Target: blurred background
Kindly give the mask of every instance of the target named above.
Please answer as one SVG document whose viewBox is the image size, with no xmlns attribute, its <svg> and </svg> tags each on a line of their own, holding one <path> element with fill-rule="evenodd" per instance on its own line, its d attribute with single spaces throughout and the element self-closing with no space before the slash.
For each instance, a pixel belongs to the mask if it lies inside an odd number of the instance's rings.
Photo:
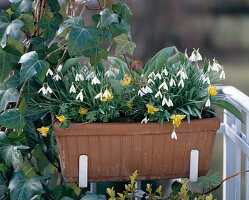
<svg viewBox="0 0 249 200">
<path fill-rule="evenodd" d="M 232 85 L 236 87 L 240 90 L 249 95 L 249 0 L 221 0 L 217 1 L 213 0 L 206 1 L 194 0 L 152 0 L 124 0 L 129 6 L 133 14 L 130 20 L 132 39 L 137 45 L 134 56 L 141 59 L 144 64 L 157 52 L 163 48 L 169 46 L 175 46 L 182 51 L 188 48 L 188 54 L 191 54 L 193 48 L 199 48 L 201 54 L 211 59 L 214 57 L 225 67 L 226 79 L 223 84 L 228 85 Z M 218 171 L 222 174 L 222 135 L 217 135 L 211 168 L 211 171 Z M 8 8 L 11 3 L 7 0 L 0 0 L 0 8 Z M 221 190 L 214 193 L 218 199 L 221 199 Z M 154 184 L 156 185 L 163 183 L 166 187 L 166 183 L 159 181 Z"/>
</svg>

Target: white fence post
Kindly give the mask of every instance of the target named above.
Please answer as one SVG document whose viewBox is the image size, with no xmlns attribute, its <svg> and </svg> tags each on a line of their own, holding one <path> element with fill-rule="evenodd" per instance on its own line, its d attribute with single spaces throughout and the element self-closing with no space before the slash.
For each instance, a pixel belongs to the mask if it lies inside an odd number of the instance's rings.
<svg viewBox="0 0 249 200">
<path fill-rule="evenodd" d="M 234 167 L 235 159 L 235 145 L 231 139 L 224 133 L 223 138 L 223 179 L 233 174 L 235 174 L 234 173 L 235 165 Z M 235 196 L 234 192 L 235 186 L 235 179 L 229 179 L 223 183 L 223 200 L 235 200 Z M 233 126 L 231 125 L 234 124 L 234 116 L 226 110 L 224 110 L 224 123 L 229 126 Z"/>
<path fill-rule="evenodd" d="M 249 173 L 246 173 L 245 176 L 245 199 L 249 199 Z M 246 115 L 246 122 L 245 120 L 246 126 L 246 141 L 249 145 L 249 112 L 247 112 Z M 249 155 L 246 155 L 245 158 L 245 170 L 249 170 Z"/>
</svg>

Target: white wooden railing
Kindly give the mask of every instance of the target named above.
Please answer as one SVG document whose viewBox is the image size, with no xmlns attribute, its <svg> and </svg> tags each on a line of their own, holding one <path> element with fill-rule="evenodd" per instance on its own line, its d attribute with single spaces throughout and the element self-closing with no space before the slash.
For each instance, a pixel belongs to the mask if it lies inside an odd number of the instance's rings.
<svg viewBox="0 0 249 200">
<path fill-rule="evenodd" d="M 241 153 L 244 152 L 245 156 L 245 170 L 249 170 L 249 97 L 234 87 L 230 86 L 222 87 L 223 93 L 227 94 L 229 102 L 235 105 L 240 111 L 244 111 L 245 115 L 244 119 L 246 127 L 245 129 L 245 133 L 242 132 L 241 122 L 228 112 L 224 109 L 224 118 L 218 133 L 223 133 L 223 178 L 225 178 L 242 171 L 241 162 Z M 241 200 L 241 175 L 239 175 L 234 178 L 229 179 L 223 183 L 223 200 Z M 245 187 L 245 198 L 243 199 L 249 200 L 249 173 L 245 173 L 245 185 L 242 187 Z"/>
</svg>

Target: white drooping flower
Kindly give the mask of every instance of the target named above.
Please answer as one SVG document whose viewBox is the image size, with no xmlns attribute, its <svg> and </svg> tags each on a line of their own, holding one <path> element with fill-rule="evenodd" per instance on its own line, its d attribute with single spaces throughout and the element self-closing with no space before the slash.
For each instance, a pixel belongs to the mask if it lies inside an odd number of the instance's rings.
<svg viewBox="0 0 249 200">
<path fill-rule="evenodd" d="M 183 89 L 184 85 L 184 82 L 182 78 L 178 84 L 178 88 L 179 87 L 181 86 Z"/>
<path fill-rule="evenodd" d="M 76 87 L 75 89 L 73 82 L 72 85 L 71 85 L 69 93 L 76 93 Z"/>
<path fill-rule="evenodd" d="M 160 90 L 156 93 L 155 98 L 156 98 L 160 96 L 161 99 L 162 97 L 162 92 L 161 94 Z"/>
<path fill-rule="evenodd" d="M 61 80 L 61 77 L 57 74 L 52 78 L 57 81 Z"/>
<path fill-rule="evenodd" d="M 166 103 L 167 101 L 168 100 L 164 97 L 162 101 L 162 105 L 163 107 Z"/>
<path fill-rule="evenodd" d="M 148 83 L 151 84 L 149 83 L 155 84 L 153 80 L 152 79 L 148 79 Z"/>
<path fill-rule="evenodd" d="M 139 89 L 138 94 L 139 96 L 143 97 L 145 94 L 145 88 L 143 87 Z"/>
<path fill-rule="evenodd" d="M 152 89 L 150 87 L 146 86 L 144 89 L 144 93 L 147 93 L 145 94 L 149 93 L 153 93 Z"/>
<path fill-rule="evenodd" d="M 171 135 L 171 138 L 177 140 L 177 136 L 175 131 L 173 131 Z"/>
<path fill-rule="evenodd" d="M 211 104 L 209 97 L 205 104 L 205 107 L 210 107 L 211 105 Z"/>
<path fill-rule="evenodd" d="M 151 72 L 148 77 L 148 78 L 152 79 L 150 78 L 154 78 L 155 74 L 154 72 Z"/>
<path fill-rule="evenodd" d="M 79 100 L 83 102 L 83 96 L 82 89 L 79 94 L 76 96 L 76 100 L 81 99 Z"/>
<path fill-rule="evenodd" d="M 210 62 L 209 60 L 208 67 L 207 71 L 210 72 L 214 69 L 213 68 Z"/>
<path fill-rule="evenodd" d="M 86 79 L 89 80 L 92 78 L 94 78 L 94 73 L 92 71 L 91 73 L 87 75 Z"/>
<path fill-rule="evenodd" d="M 103 94 L 103 97 L 107 98 L 112 96 L 109 91 L 109 90 L 106 89 Z"/>
<path fill-rule="evenodd" d="M 205 77 L 207 78 L 204 78 L 203 83 L 205 83 L 210 84 L 210 80 L 209 77 Z"/>
<path fill-rule="evenodd" d="M 163 69 L 161 74 L 164 74 L 166 77 L 168 74 L 168 70 L 167 72 L 166 68 Z"/>
<path fill-rule="evenodd" d="M 173 78 L 171 78 L 170 83 L 170 87 L 174 86 L 172 85 L 176 86 L 176 84 Z"/>
<path fill-rule="evenodd" d="M 173 107 L 173 103 L 170 98 L 167 100 L 166 99 L 166 103 L 168 107 Z"/>
<path fill-rule="evenodd" d="M 81 80 L 82 82 L 84 79 L 84 78 L 82 74 L 78 74 L 78 72 L 75 77 L 75 80 L 76 82 Z"/>
<path fill-rule="evenodd" d="M 57 72 L 60 72 L 62 69 L 62 65 L 60 64 L 57 69 Z"/>
<path fill-rule="evenodd" d="M 154 80 L 157 78 L 161 80 L 162 76 L 161 78 L 161 74 L 157 73 L 154 78 Z"/>
<path fill-rule="evenodd" d="M 100 98 L 102 101 L 103 95 L 101 91 L 100 93 L 99 93 L 95 96 L 95 100 L 96 99 Z"/>
<path fill-rule="evenodd" d="M 165 81 L 159 86 L 159 89 L 164 88 L 166 90 L 168 90 L 168 87 Z"/>
<path fill-rule="evenodd" d="M 199 52 L 199 49 L 195 50 L 197 49 L 194 49 L 189 59 L 191 62 L 197 62 L 202 60 L 202 57 Z"/>
<path fill-rule="evenodd" d="M 146 124 L 148 124 L 146 123 L 150 120 L 147 118 L 147 115 L 141 122 L 142 125 L 143 123 Z"/>
<path fill-rule="evenodd" d="M 47 94 L 47 89 L 43 86 L 38 92 L 38 93 L 42 92 L 44 96 L 45 95 Z"/>
<path fill-rule="evenodd" d="M 177 74 L 177 76 L 180 76 L 182 80 L 183 79 L 188 79 L 188 77 L 186 73 L 182 70 L 180 70 Z"/>
<path fill-rule="evenodd" d="M 51 77 L 53 74 L 53 73 L 49 68 L 46 74 L 46 76 L 50 75 Z"/>
<path fill-rule="evenodd" d="M 212 70 L 217 72 L 221 69 L 222 69 L 221 65 L 216 61 L 218 60 L 213 59 L 213 63 Z"/>
<path fill-rule="evenodd" d="M 223 69 L 220 74 L 220 79 L 225 79 L 225 73 Z"/>
<path fill-rule="evenodd" d="M 92 85 L 100 84 L 100 80 L 95 76 L 94 76 L 91 82 Z"/>
<path fill-rule="evenodd" d="M 110 77 L 114 77 L 115 75 L 113 71 L 109 69 L 110 70 L 106 71 L 105 76 Z"/>
<path fill-rule="evenodd" d="M 52 89 L 47 85 L 47 92 L 52 93 Z"/>
</svg>

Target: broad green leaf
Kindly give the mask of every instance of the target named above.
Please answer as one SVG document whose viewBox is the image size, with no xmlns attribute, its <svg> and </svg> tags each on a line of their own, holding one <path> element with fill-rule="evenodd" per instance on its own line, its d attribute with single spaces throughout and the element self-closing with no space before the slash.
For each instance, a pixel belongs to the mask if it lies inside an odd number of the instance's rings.
<svg viewBox="0 0 249 200">
<path fill-rule="evenodd" d="M 23 43 L 18 41 L 11 38 L 8 38 L 8 42 L 4 49 L 4 51 L 6 51 L 8 53 L 18 56 L 19 59 L 24 53 L 25 49 L 25 48 Z"/>
<path fill-rule="evenodd" d="M 59 4 L 58 0 L 48 0 L 47 3 L 50 8 L 51 8 L 52 12 L 59 12 L 60 8 L 60 4 Z"/>
<path fill-rule="evenodd" d="M 26 123 L 24 117 L 22 116 L 21 115 L 18 109 L 7 109 L 9 110 L 5 110 L 0 116 L 0 125 L 7 128 L 11 129 L 15 129 L 18 133 L 22 133 L 21 132 Z"/>
<path fill-rule="evenodd" d="M 12 54 L 5 52 L 0 46 L 0 82 L 3 82 L 8 76 L 13 67 L 12 66 L 14 63 L 18 63 L 18 58 L 19 60 L 18 56 L 16 56 Z"/>
<path fill-rule="evenodd" d="M 19 93 L 16 88 L 6 88 L 4 85 L 0 84 L 0 111 L 1 113 L 8 104 L 9 103 L 13 103 L 17 102 L 19 95 Z"/>
<path fill-rule="evenodd" d="M 24 200 L 29 199 L 35 195 L 42 194 L 44 191 L 40 181 L 44 178 L 40 177 L 33 177 L 29 179 L 26 178 L 24 173 L 22 169 L 19 167 L 17 168 L 16 168 L 10 181 L 8 188 L 10 191 L 10 197 L 11 199 L 20 200 Z"/>
<path fill-rule="evenodd" d="M 64 74 L 66 73 L 69 68 L 77 64 L 78 63 L 80 63 L 78 62 L 84 58 L 82 55 L 81 57 L 71 58 L 66 60 L 65 64 L 64 64 L 61 72 Z"/>
<path fill-rule="evenodd" d="M 126 21 L 122 19 L 120 23 L 114 23 L 110 25 L 111 29 L 113 33 L 116 37 L 122 34 L 123 33 L 125 33 L 128 37 L 129 38 L 131 39 L 130 26 Z M 107 33 L 108 33 L 108 37 L 112 39 L 112 36 L 110 31 L 108 28 Z"/>
<path fill-rule="evenodd" d="M 102 59 L 103 59 L 107 60 L 108 54 L 107 50 L 102 48 L 99 48 L 98 50 L 97 48 L 95 52 L 91 54 L 90 58 L 90 62 L 92 66 L 97 66 L 101 60 Z"/>
<path fill-rule="evenodd" d="M 81 19 L 77 19 L 77 21 L 73 21 L 73 23 L 69 22 L 72 26 L 72 28 L 69 35 L 69 44 L 68 48 L 69 54 L 71 57 L 78 55 L 79 56 L 88 54 L 85 52 L 88 52 L 94 49 L 99 48 L 100 43 L 99 39 L 102 35 L 102 32 L 97 28 L 93 26 L 89 26 L 85 27 L 84 24 L 82 17 Z"/>
<path fill-rule="evenodd" d="M 0 185 L 4 185 L 5 183 L 4 177 L 3 177 L 1 173 L 0 174 Z"/>
<path fill-rule="evenodd" d="M 23 21 L 24 23 L 24 27 L 31 33 L 33 31 L 34 23 L 34 19 L 32 15 L 27 13 L 23 13 L 25 14 L 20 15 L 19 19 Z"/>
<path fill-rule="evenodd" d="M 127 36 L 125 34 L 121 34 L 121 35 L 114 38 L 114 39 L 117 44 L 115 54 L 115 56 L 119 56 L 123 54 L 128 53 L 131 55 L 133 55 L 134 49 L 136 48 L 136 44 L 133 42 L 128 40 Z"/>
<path fill-rule="evenodd" d="M 61 198 L 66 196 L 68 197 L 72 197 L 73 199 L 73 189 L 70 188 L 65 186 L 66 185 L 59 184 L 61 185 L 57 185 L 52 191 L 52 193 L 56 200 L 57 199 L 61 199 Z"/>
<path fill-rule="evenodd" d="M 67 20 L 65 20 L 65 24 L 64 24 L 61 26 L 60 27 L 57 33 L 57 35 L 61 34 L 64 30 L 74 26 L 75 27 L 80 27 L 84 26 L 84 22 L 82 18 L 83 17 L 78 16 L 78 17 L 71 18 Z"/>
<path fill-rule="evenodd" d="M 46 15 L 43 15 L 41 19 L 37 24 L 37 26 L 45 30 L 44 34 L 44 38 L 47 44 L 49 44 L 54 38 L 56 34 L 56 32 L 59 28 L 59 24 L 61 23 L 63 19 L 62 15 L 58 13 L 54 13 L 53 15 L 51 14 L 50 16 Z"/>
<path fill-rule="evenodd" d="M 43 36 L 37 36 L 39 37 L 34 37 L 28 41 L 32 44 L 33 44 L 34 48 L 35 51 L 39 51 L 40 50 L 45 51 L 47 48 L 47 44 L 46 46 L 45 40 Z"/>
<path fill-rule="evenodd" d="M 118 15 L 114 13 L 112 13 L 110 9 L 107 8 L 105 9 L 104 10 L 100 12 L 101 18 L 101 23 L 100 27 L 102 28 L 107 26 L 110 25 L 110 24 L 115 22 L 116 24 L 118 21 Z"/>
<path fill-rule="evenodd" d="M 20 163 L 20 159 L 21 157 L 18 151 L 18 149 L 22 149 L 22 147 L 21 148 L 17 146 L 11 144 L 7 136 L 4 132 L 0 132 L 0 155 L 1 157 L 4 161 L 6 165 L 7 166 L 9 167 L 16 164 Z M 26 150 L 28 148 L 27 146 L 23 146 Z"/>
<path fill-rule="evenodd" d="M 47 61 L 52 65 L 57 65 L 59 59 L 62 57 L 64 50 L 63 51 L 62 49 L 58 51 L 49 57 Z M 60 47 L 57 42 L 53 42 L 52 44 L 46 52 L 47 55 L 52 52 L 56 50 Z M 64 56 L 62 61 L 64 61 L 65 57 L 66 59 L 68 54 L 67 55 L 67 52 Z"/>
<path fill-rule="evenodd" d="M 8 36 L 16 40 L 19 40 L 20 34 L 20 30 L 24 25 L 24 24 L 21 20 L 17 19 L 16 19 L 12 21 L 11 20 L 9 15 L 6 11 L 2 10 L 1 9 L 0 16 L 0 44 L 3 48 L 5 47 L 7 42 L 7 38 Z"/>
<path fill-rule="evenodd" d="M 128 4 L 122 3 L 118 3 L 120 4 L 116 4 L 112 5 L 112 10 L 123 18 L 128 19 L 130 18 L 132 14 L 128 6 L 126 5 Z"/>
<path fill-rule="evenodd" d="M 13 74 L 6 82 L 3 83 L 7 86 L 10 87 L 19 87 L 21 85 L 20 80 L 20 74 L 19 70 L 15 70 L 14 72 L 14 76 Z"/>
<path fill-rule="evenodd" d="M 44 80 L 46 73 L 49 68 L 49 63 L 43 60 L 38 60 L 38 56 L 36 52 L 34 50 L 23 55 L 20 59 L 19 63 L 23 64 L 20 70 L 21 81 L 24 81 L 31 78 L 35 75 L 37 74 L 38 79 L 42 82 Z"/>
<path fill-rule="evenodd" d="M 111 82 L 112 87 L 114 90 L 116 94 L 121 95 L 122 91 L 122 86 L 119 80 L 110 80 Z"/>
<path fill-rule="evenodd" d="M 14 16 L 17 17 L 21 14 L 24 13 L 31 13 L 33 0 L 10 0 L 11 3 L 12 1 L 12 11 L 14 12 Z"/>
<path fill-rule="evenodd" d="M 216 101 L 212 102 L 213 104 L 218 106 L 224 109 L 225 109 L 231 113 L 243 123 L 244 123 L 242 115 L 240 111 L 232 104 L 225 100 L 217 99 L 219 100 L 214 100 Z"/>
</svg>

